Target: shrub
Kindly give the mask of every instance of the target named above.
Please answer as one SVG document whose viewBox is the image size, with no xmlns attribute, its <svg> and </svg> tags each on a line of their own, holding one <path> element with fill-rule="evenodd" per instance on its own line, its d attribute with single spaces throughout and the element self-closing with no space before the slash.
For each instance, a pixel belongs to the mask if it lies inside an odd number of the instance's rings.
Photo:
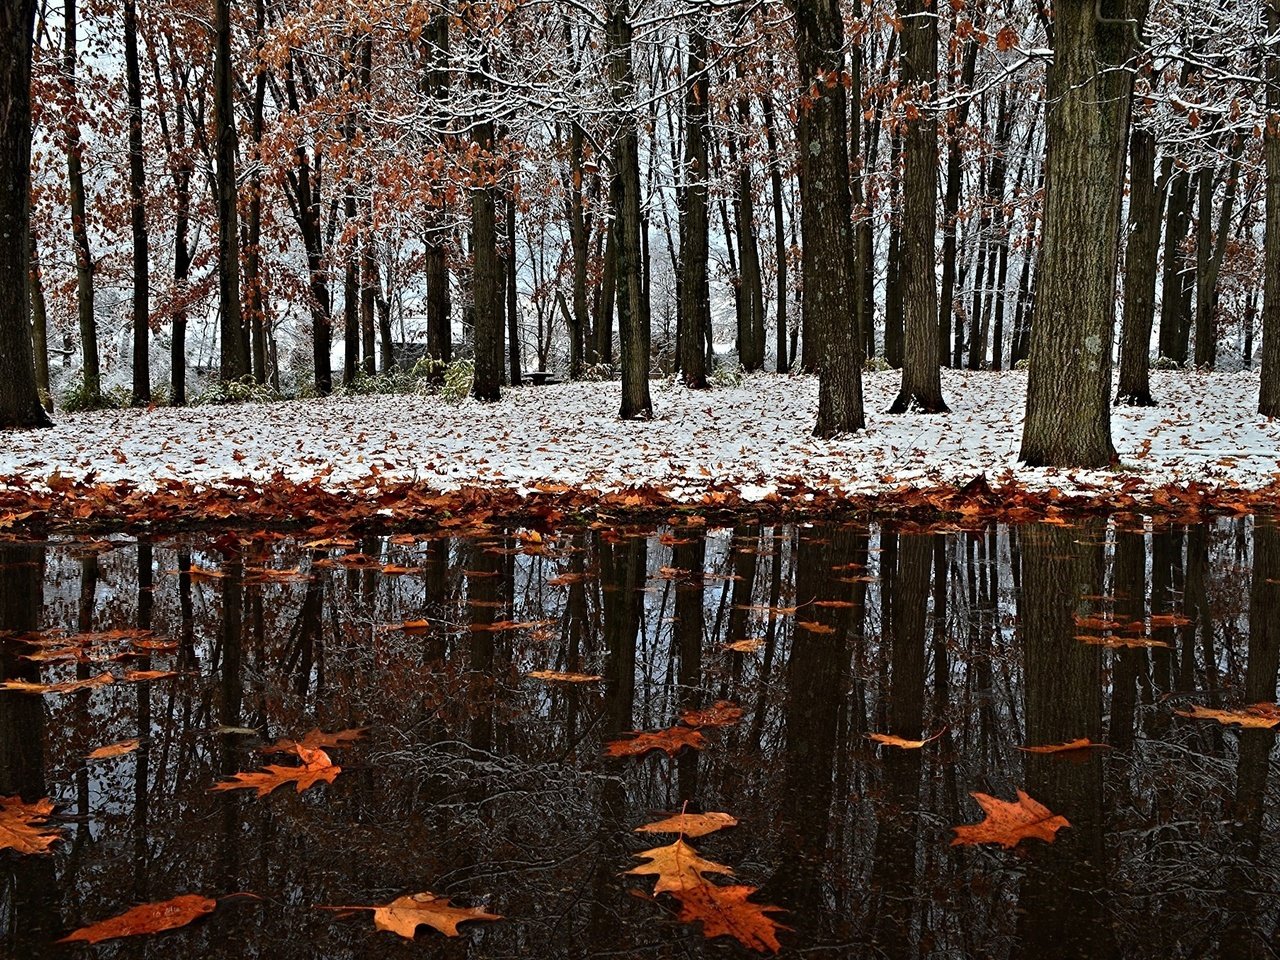
<svg viewBox="0 0 1280 960">
<path fill-rule="evenodd" d="M 864 364 L 864 371 L 870 373 L 882 373 L 887 372 L 893 369 L 887 360 L 883 356 L 875 355 L 867 358 Z"/>
<path fill-rule="evenodd" d="M 1030 362 L 1029 358 L 1023 358 L 1015 362 L 1013 369 L 1025 371 L 1030 369 Z"/>
<path fill-rule="evenodd" d="M 742 386 L 747 376 L 747 372 L 740 363 L 725 363 L 716 365 L 709 378 L 711 386 L 721 388 L 730 388 Z"/>
<path fill-rule="evenodd" d="M 250 374 L 240 379 L 228 381 L 214 380 L 191 400 L 194 406 L 240 403 L 267 403 L 280 399 L 270 384 L 257 384 Z"/>
<path fill-rule="evenodd" d="M 474 362 L 470 360 L 458 360 L 448 365 L 444 373 L 444 382 L 440 392 L 441 397 L 448 403 L 457 404 L 462 402 L 470 394 L 474 377 Z"/>
<path fill-rule="evenodd" d="M 615 379 L 616 372 L 613 365 L 605 363 L 599 363 L 584 366 L 580 378 L 582 381 L 597 382 Z"/>
<path fill-rule="evenodd" d="M 1181 365 L 1176 360 L 1160 355 L 1152 362 L 1152 368 L 1158 370 L 1174 370 L 1181 369 Z"/>
<path fill-rule="evenodd" d="M 129 405 L 130 398 L 126 391 L 123 397 L 123 403 L 120 402 L 120 388 L 103 392 L 99 401 L 95 403 L 85 388 L 82 371 L 76 375 L 60 398 L 60 405 L 64 412 L 80 412 L 98 409 L 113 409 Z"/>
</svg>

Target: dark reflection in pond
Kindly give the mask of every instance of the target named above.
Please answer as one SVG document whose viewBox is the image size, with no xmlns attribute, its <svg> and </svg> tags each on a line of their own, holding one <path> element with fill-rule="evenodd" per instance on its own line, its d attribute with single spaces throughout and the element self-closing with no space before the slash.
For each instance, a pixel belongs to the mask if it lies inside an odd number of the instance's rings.
<svg viewBox="0 0 1280 960">
<path fill-rule="evenodd" d="M 649 843 L 631 831 L 665 810 L 724 810 L 742 822 L 698 844 L 786 913 L 783 953 L 811 957 L 1273 957 L 1280 941 L 1280 854 L 1273 730 L 1230 728 L 1177 715 L 1191 706 L 1234 707 L 1275 700 L 1280 654 L 1280 533 L 1272 522 L 1244 518 L 1191 528 L 1098 520 L 965 531 L 839 526 L 568 530 L 554 535 L 495 529 L 472 536 L 313 541 L 276 535 L 0 545 L 0 669 L 5 680 L 66 681 L 131 670 L 178 670 L 179 677 L 45 696 L 0 692 L 0 795 L 55 799 L 65 837 L 51 857 L 0 854 L 0 955 L 24 958 L 67 953 L 52 942 L 80 925 L 181 893 L 255 892 L 189 929 L 97 948 L 109 957 L 672 957 L 741 955 L 731 940 L 707 941 L 649 894 L 651 882 L 622 874 Z M 332 785 L 268 796 L 209 792 L 215 782 L 266 763 L 259 746 L 313 728 L 369 727 L 365 741 L 333 756 L 345 768 Z M 381 903 L 425 889 L 505 915 L 450 941 L 424 928 L 412 944 L 316 905 Z M 950 846 L 951 826 L 980 820 L 972 790 L 1012 799 L 1018 787 L 1071 821 L 1052 845 L 1029 840 L 1013 850 Z M 727 698 L 745 709 L 738 725 L 706 731 L 706 750 L 634 760 L 606 760 L 603 743 L 622 732 L 667 727 L 684 711 Z M 95 634 L 81 659 L 35 662 L 22 635 Z M 1082 738 L 1110 746 L 1063 756 L 1027 754 L 1017 748 Z M 600 674 L 596 684 L 546 683 L 526 676 L 536 669 Z M 918 751 L 875 746 L 868 732 L 932 741 Z M 135 752 L 88 764 L 90 750 L 135 737 Z M 151 630 L 171 643 L 137 648 L 132 630 Z"/>
</svg>

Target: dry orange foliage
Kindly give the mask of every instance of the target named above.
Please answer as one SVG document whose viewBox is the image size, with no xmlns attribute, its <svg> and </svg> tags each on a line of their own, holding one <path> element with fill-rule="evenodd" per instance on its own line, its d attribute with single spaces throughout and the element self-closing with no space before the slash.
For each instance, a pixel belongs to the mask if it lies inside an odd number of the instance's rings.
<svg viewBox="0 0 1280 960">
<path fill-rule="evenodd" d="M 685 748 L 700 750 L 705 746 L 705 739 L 698 729 L 685 726 L 674 726 L 665 730 L 634 733 L 622 738 L 609 741 L 606 746 L 606 755 L 612 757 L 630 757 L 641 756 L 655 750 L 661 750 L 672 756 Z"/>
<path fill-rule="evenodd" d="M 1052 843 L 1057 830 L 1070 826 L 1066 818 L 1052 813 L 1049 809 L 1019 789 L 1016 802 L 1010 802 L 978 792 L 970 793 L 987 816 L 980 823 L 953 827 L 955 834 L 951 846 L 996 843 L 1007 849 L 1011 849 L 1024 839 L 1037 839 Z"/>
<path fill-rule="evenodd" d="M 542 680 L 548 682 L 587 683 L 603 680 L 603 676 L 567 671 L 539 670 L 527 673 L 528 678 Z"/>
<path fill-rule="evenodd" d="M 11 680 L 0 683 L 0 690 L 4 690 L 32 694 L 65 694 L 100 687 L 113 683 L 115 679 L 110 672 L 104 672 L 96 676 L 81 680 L 67 681 L 48 684 L 17 680 Z"/>
<path fill-rule="evenodd" d="M 920 749 L 925 745 L 940 738 L 945 731 L 945 727 L 935 734 L 920 740 L 909 739 L 890 734 L 876 733 L 865 734 L 866 738 L 883 745 L 895 747 L 901 749 Z"/>
<path fill-rule="evenodd" d="M 362 727 L 342 730 L 334 732 L 324 732 L 317 728 L 313 728 L 296 741 L 287 738 L 281 739 L 272 744 L 262 748 L 261 753 L 295 753 L 300 746 L 312 751 L 347 747 L 363 738 L 368 728 Z"/>
<path fill-rule="evenodd" d="M 19 796 L 0 797 L 0 850 L 11 849 L 25 855 L 50 853 L 51 844 L 61 838 L 60 830 L 47 826 L 47 818 L 53 811 L 53 803 L 48 797 L 32 803 L 24 803 Z"/>
<path fill-rule="evenodd" d="M 1260 729 L 1270 729 L 1280 726 L 1280 705 L 1272 703 L 1260 703 L 1233 710 L 1221 710 L 1194 705 L 1187 711 L 1174 711 L 1180 716 L 1198 719 L 1210 719 L 1224 725 L 1238 725 L 1245 728 Z"/>
<path fill-rule="evenodd" d="M 640 852 L 636 856 L 649 862 L 627 871 L 629 875 L 656 876 L 655 894 L 668 893 L 680 903 L 679 919 L 685 922 L 700 922 L 705 937 L 730 936 L 749 949 L 776 953 L 781 948 L 776 935 L 785 928 L 768 914 L 779 912 L 781 908 L 752 902 L 747 899 L 757 888 L 740 885 L 717 886 L 708 879 L 707 874 L 734 875 L 732 868 L 701 857 L 696 850 L 681 838 L 674 843 Z"/>
<path fill-rule="evenodd" d="M 136 751 L 140 745 L 140 741 L 136 738 L 125 740 L 98 748 L 87 755 L 86 760 L 96 760 L 113 758 L 125 755 Z"/>
<path fill-rule="evenodd" d="M 634 832 L 657 833 L 675 833 L 692 838 L 698 838 L 738 824 L 738 819 L 729 814 L 721 812 L 687 813 L 682 812 L 652 823 L 634 828 Z"/>
<path fill-rule="evenodd" d="M 454 937 L 459 935 L 458 924 L 469 921 L 492 921 L 501 919 L 500 915 L 489 913 L 480 908 L 459 907 L 452 904 L 449 898 L 425 891 L 400 897 L 387 904 L 378 906 L 334 906 L 321 909 L 340 911 L 373 910 L 376 929 L 395 933 L 407 939 L 414 939 L 418 925 L 427 925 L 447 936 Z"/>
<path fill-rule="evenodd" d="M 136 906 L 117 916 L 81 928 L 59 941 L 63 943 L 80 941 L 94 944 L 107 940 L 142 934 L 148 934 L 180 928 L 213 911 L 217 905 L 217 901 L 200 895 L 186 894 L 168 900 Z"/>
<path fill-rule="evenodd" d="M 1110 749 L 1109 745 L 1094 742 L 1087 738 L 1078 738 L 1062 743 L 1032 746 L 1020 746 L 1016 748 L 1023 752 L 1037 754 L 1055 754 L 1094 749 Z"/>
<path fill-rule="evenodd" d="M 289 767 L 277 765 L 266 765 L 262 771 L 238 773 L 228 780 L 217 783 L 212 787 L 211 791 L 227 791 L 243 789 L 256 789 L 259 799 L 287 783 L 293 783 L 299 794 L 321 782 L 332 783 L 341 771 L 341 767 L 333 764 L 328 755 L 322 750 L 309 748 L 296 744 L 292 748 L 303 762 L 301 766 Z"/>
<path fill-rule="evenodd" d="M 716 727 L 731 726 L 739 722 L 744 714 L 741 707 L 729 701 L 721 700 L 706 708 L 686 710 L 681 716 L 681 722 L 692 727 Z"/>
<path fill-rule="evenodd" d="M 748 638 L 735 641 L 724 645 L 723 649 L 734 652 L 745 653 L 752 653 L 756 652 L 764 645 L 764 641 L 759 638 Z"/>
</svg>

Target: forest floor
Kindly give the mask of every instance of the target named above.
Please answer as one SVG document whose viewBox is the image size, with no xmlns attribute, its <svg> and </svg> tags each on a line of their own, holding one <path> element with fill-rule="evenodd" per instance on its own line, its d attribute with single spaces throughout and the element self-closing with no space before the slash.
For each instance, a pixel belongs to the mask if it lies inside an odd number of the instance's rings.
<svg viewBox="0 0 1280 960">
<path fill-rule="evenodd" d="M 864 377 L 868 428 L 855 435 L 828 441 L 812 438 L 818 382 L 810 376 L 758 375 L 737 386 L 696 393 L 666 382 L 653 382 L 654 421 L 625 423 L 616 417 L 621 387 L 615 382 L 566 384 L 508 390 L 500 403 L 488 405 L 412 395 L 368 396 L 223 407 L 110 411 L 59 416 L 52 430 L 6 434 L 0 449 L 0 505 L 13 511 L 24 494 L 116 489 L 118 496 L 165 489 L 261 491 L 303 484 L 330 494 L 410 485 L 437 493 L 478 488 L 518 497 L 571 493 L 577 501 L 617 494 L 640 489 L 657 494 L 665 504 L 750 504 L 802 497 L 901 498 L 912 490 L 959 488 L 982 475 L 992 488 L 1076 498 L 1141 496 L 1189 485 L 1229 499 L 1241 491 L 1280 501 L 1280 422 L 1257 415 L 1257 374 L 1152 372 L 1156 408 L 1114 407 L 1112 429 L 1120 466 L 1103 471 L 1034 469 L 1018 464 L 1026 373 L 943 371 L 949 415 L 886 415 L 897 388 L 898 372 L 868 374 Z"/>
</svg>

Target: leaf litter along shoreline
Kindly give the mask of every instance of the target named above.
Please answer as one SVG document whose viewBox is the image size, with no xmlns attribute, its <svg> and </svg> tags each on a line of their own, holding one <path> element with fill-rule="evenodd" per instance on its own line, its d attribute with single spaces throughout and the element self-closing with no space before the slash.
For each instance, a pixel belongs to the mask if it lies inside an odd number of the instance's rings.
<svg viewBox="0 0 1280 960">
<path fill-rule="evenodd" d="M 656 520 L 675 512 L 769 519 L 871 514 L 912 519 L 1003 519 L 1015 522 L 1065 514 L 1139 512 L 1191 519 L 1212 513 L 1268 512 L 1280 507 L 1280 423 L 1256 414 L 1257 374 L 1163 373 L 1153 380 L 1160 408 L 1113 408 L 1113 430 L 1120 463 L 1115 471 L 1028 469 L 1017 462 L 1025 373 L 944 371 L 944 387 L 954 410 L 949 415 L 874 416 L 865 432 L 824 442 L 810 435 L 817 380 L 806 376 L 755 376 L 740 387 L 703 391 L 656 387 L 657 420 L 627 423 L 613 417 L 618 385 L 610 382 L 510 390 L 501 403 L 450 406 L 433 397 L 381 396 L 222 407 L 112 411 L 66 417 L 51 431 L 5 434 L 0 456 L 0 531 L 299 524 L 424 528 L 461 525 L 468 519 L 537 524 L 567 520 Z M 898 374 L 867 374 L 868 410 L 887 408 Z"/>
</svg>

